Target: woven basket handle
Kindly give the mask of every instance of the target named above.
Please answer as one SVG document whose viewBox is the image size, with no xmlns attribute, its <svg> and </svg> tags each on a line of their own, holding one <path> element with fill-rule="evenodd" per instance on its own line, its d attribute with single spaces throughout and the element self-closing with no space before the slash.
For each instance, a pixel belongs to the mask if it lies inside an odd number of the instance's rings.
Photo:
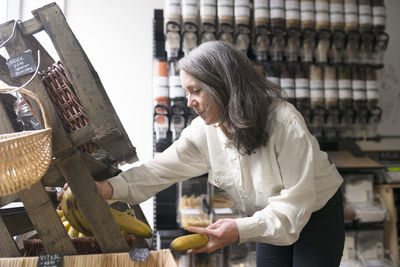
<svg viewBox="0 0 400 267">
<path fill-rule="evenodd" d="M 47 113 L 43 105 L 36 94 L 31 91 L 30 91 L 26 89 L 22 88 L 18 90 L 18 92 L 29 96 L 37 102 L 39 106 L 42 113 L 44 123 L 44 127 L 46 128 L 50 128 L 50 125 Z M 7 93 L 11 91 L 15 90 L 15 88 L 0 88 L 0 93 Z"/>
</svg>

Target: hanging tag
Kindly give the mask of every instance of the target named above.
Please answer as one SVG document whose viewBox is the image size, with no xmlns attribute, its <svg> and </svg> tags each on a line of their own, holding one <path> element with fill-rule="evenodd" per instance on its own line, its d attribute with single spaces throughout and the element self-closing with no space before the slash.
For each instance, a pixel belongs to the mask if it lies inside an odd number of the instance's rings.
<svg viewBox="0 0 400 267">
<path fill-rule="evenodd" d="M 6 63 L 8 67 L 11 77 L 15 78 L 23 76 L 27 74 L 35 72 L 36 68 L 36 63 L 35 65 L 34 59 L 30 50 L 28 50 L 23 53 L 13 57 L 9 58 Z"/>
<path fill-rule="evenodd" d="M 62 267 L 63 265 L 63 255 L 59 254 L 48 254 L 44 255 L 39 255 L 39 257 L 37 267 Z"/>
<path fill-rule="evenodd" d="M 131 260 L 139 262 L 143 262 L 146 261 L 150 254 L 150 250 L 146 248 L 134 248 L 129 251 L 129 253 Z"/>
</svg>

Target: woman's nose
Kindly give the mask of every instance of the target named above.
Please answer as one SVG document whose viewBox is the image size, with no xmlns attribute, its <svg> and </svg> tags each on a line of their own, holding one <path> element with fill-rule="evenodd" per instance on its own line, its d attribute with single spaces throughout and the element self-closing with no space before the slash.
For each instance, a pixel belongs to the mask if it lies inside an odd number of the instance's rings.
<svg viewBox="0 0 400 267">
<path fill-rule="evenodd" d="M 187 106 L 190 108 L 192 108 L 196 106 L 197 105 L 197 101 L 192 97 L 194 96 L 188 95 L 187 98 Z"/>
</svg>

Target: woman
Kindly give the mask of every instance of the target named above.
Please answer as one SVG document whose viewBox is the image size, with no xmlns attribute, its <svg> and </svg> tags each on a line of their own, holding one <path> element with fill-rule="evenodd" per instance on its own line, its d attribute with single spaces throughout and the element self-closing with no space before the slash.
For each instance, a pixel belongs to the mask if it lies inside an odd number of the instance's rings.
<svg viewBox="0 0 400 267">
<path fill-rule="evenodd" d="M 302 117 L 294 107 L 280 98 L 279 89 L 260 75 L 253 67 L 249 59 L 233 46 L 224 42 L 216 41 L 202 44 L 179 62 L 181 84 L 187 94 L 188 106 L 196 111 L 199 116 L 182 133 L 181 137 L 165 151 L 154 159 L 138 167 L 134 167 L 104 182 L 98 183 L 98 187 L 104 198 L 120 200 L 131 203 L 139 203 L 177 182 L 208 173 L 210 183 L 225 190 L 235 201 L 237 206 L 250 216 L 238 219 L 222 219 L 206 228 L 188 227 L 188 231 L 205 234 L 211 239 L 203 248 L 189 250 L 188 253 L 210 252 L 235 242 L 257 242 L 257 266 L 339 266 L 344 242 L 344 230 L 342 200 L 339 188 L 343 180 L 334 165 L 330 163 L 325 152 L 320 151 L 318 143 L 308 130 Z"/>
</svg>

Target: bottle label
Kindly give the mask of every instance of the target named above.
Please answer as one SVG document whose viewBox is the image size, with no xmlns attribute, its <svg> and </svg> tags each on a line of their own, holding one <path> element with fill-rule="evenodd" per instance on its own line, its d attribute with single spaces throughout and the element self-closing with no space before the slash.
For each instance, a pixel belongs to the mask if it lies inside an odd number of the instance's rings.
<svg viewBox="0 0 400 267">
<path fill-rule="evenodd" d="M 325 89 L 324 94 L 325 95 L 325 99 L 337 99 L 338 97 L 338 90 L 334 88 L 328 88 L 330 89 Z"/>
<path fill-rule="evenodd" d="M 190 17 L 196 17 L 198 14 L 198 9 L 197 0 L 183 0 L 182 3 L 182 14 L 183 18 Z"/>
<path fill-rule="evenodd" d="M 378 90 L 378 84 L 376 80 L 367 80 L 366 83 L 366 89 L 369 90 Z"/>
<path fill-rule="evenodd" d="M 235 0 L 234 5 L 234 13 L 235 17 L 250 17 L 250 13 L 249 2 L 248 0 Z"/>
<path fill-rule="evenodd" d="M 315 13 L 312 11 L 301 11 L 301 21 L 313 21 L 311 22 L 315 21 Z"/>
<path fill-rule="evenodd" d="M 280 83 L 280 78 L 278 77 L 267 77 L 268 80 L 276 85 L 278 85 L 279 87 Z"/>
<path fill-rule="evenodd" d="M 270 11 L 271 19 L 282 18 L 284 18 L 284 1 L 280 0 L 271 0 L 270 3 Z"/>
<path fill-rule="evenodd" d="M 343 23 L 344 21 L 344 19 L 343 14 L 335 13 L 331 13 L 330 16 L 330 22 L 333 23 Z"/>
<path fill-rule="evenodd" d="M 296 98 L 309 98 L 310 96 L 309 84 L 309 80 L 304 78 L 298 78 L 296 79 L 295 80 L 295 90 Z"/>
<path fill-rule="evenodd" d="M 179 0 L 167 0 L 166 3 L 166 8 L 165 6 L 166 12 L 166 17 L 173 16 L 180 16 L 181 14 L 181 1 Z"/>
<path fill-rule="evenodd" d="M 335 89 L 336 91 L 337 87 L 337 80 L 324 80 L 324 88 L 329 90 L 330 89 Z"/>
<path fill-rule="evenodd" d="M 181 86 L 180 76 L 170 76 L 169 79 L 169 96 L 170 98 L 185 97 L 185 93 Z"/>
<path fill-rule="evenodd" d="M 233 17 L 233 0 L 218 0 L 217 2 L 218 6 L 217 10 L 218 14 L 218 17 Z"/>
<path fill-rule="evenodd" d="M 339 99 L 352 99 L 352 93 L 351 88 L 345 89 L 344 89 L 339 88 L 338 93 L 338 94 Z"/>
<path fill-rule="evenodd" d="M 372 8 L 372 12 L 374 16 L 386 16 L 386 14 L 385 7 L 381 6 L 375 6 Z"/>
<path fill-rule="evenodd" d="M 315 10 L 318 12 L 329 12 L 329 6 L 328 2 L 316 2 L 315 5 Z"/>
<path fill-rule="evenodd" d="M 329 22 L 329 13 L 325 12 L 318 12 L 317 10 L 316 15 L 316 21 L 317 23 L 322 22 Z"/>
<path fill-rule="evenodd" d="M 365 100 L 366 98 L 365 82 L 361 80 L 352 80 L 352 85 L 353 99 L 356 100 Z"/>
<path fill-rule="evenodd" d="M 256 8 L 258 9 L 254 9 L 254 15 L 255 19 L 269 19 L 269 9 L 265 8 Z"/>
<path fill-rule="evenodd" d="M 168 97 L 169 95 L 168 77 L 162 76 L 155 76 L 153 79 L 153 91 L 154 97 Z"/>
<path fill-rule="evenodd" d="M 300 20 L 299 3 L 298 1 L 293 1 L 294 0 L 290 1 L 286 1 L 285 4 L 286 20 Z"/>
<path fill-rule="evenodd" d="M 323 81 L 321 80 L 310 80 L 310 95 L 311 99 L 322 99 L 324 96 L 323 85 Z"/>
<path fill-rule="evenodd" d="M 359 5 L 359 24 L 372 24 L 372 15 L 371 6 L 369 5 Z"/>
<path fill-rule="evenodd" d="M 200 3 L 200 13 L 201 17 L 215 17 L 216 15 L 217 8 L 216 7 L 216 0 L 202 0 Z"/>
<path fill-rule="evenodd" d="M 321 89 L 322 90 L 312 89 L 310 91 L 310 98 L 313 99 L 323 99 L 324 97 L 324 91 Z"/>
<path fill-rule="evenodd" d="M 294 89 L 294 79 L 288 78 L 281 78 L 280 80 L 280 84 L 282 88 L 289 88 Z"/>
<path fill-rule="evenodd" d="M 332 13 L 342 13 L 344 12 L 343 8 L 343 4 L 337 3 L 330 3 L 330 8 L 329 12 Z"/>
<path fill-rule="evenodd" d="M 373 19 L 373 25 L 377 26 L 381 25 L 385 25 L 386 23 L 386 18 L 381 16 L 374 16 Z"/>
<path fill-rule="evenodd" d="M 339 79 L 338 82 L 338 91 L 339 99 L 352 99 L 352 91 L 351 80 L 347 79 Z"/>
<path fill-rule="evenodd" d="M 301 12 L 314 12 L 314 5 L 313 1 L 301 1 L 300 6 Z"/>
<path fill-rule="evenodd" d="M 346 13 L 345 16 L 345 23 L 358 23 L 358 18 L 357 14 L 350 14 Z"/>
<path fill-rule="evenodd" d="M 268 0 L 255 0 L 254 3 L 254 15 L 255 19 L 269 19 L 269 7 Z"/>
<path fill-rule="evenodd" d="M 344 12 L 347 14 L 358 14 L 357 5 L 355 4 L 349 4 L 351 3 L 347 4 L 348 3 L 344 4 Z"/>
<path fill-rule="evenodd" d="M 297 89 L 296 87 L 295 92 L 296 98 L 310 98 L 310 90 L 306 89 Z"/>
<path fill-rule="evenodd" d="M 366 94 L 367 100 L 372 100 L 379 99 L 379 93 L 378 89 L 374 89 L 376 90 L 367 90 Z"/>
</svg>

